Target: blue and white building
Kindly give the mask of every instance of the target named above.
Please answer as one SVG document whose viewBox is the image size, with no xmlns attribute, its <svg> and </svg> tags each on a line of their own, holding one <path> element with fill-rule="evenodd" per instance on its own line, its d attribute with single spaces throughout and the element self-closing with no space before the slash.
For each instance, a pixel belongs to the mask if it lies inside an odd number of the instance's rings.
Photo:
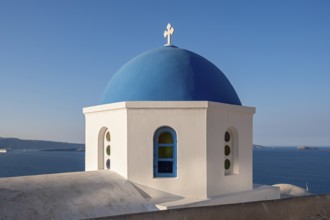
<svg viewBox="0 0 330 220">
<path fill-rule="evenodd" d="M 273 199 L 280 199 L 279 188 L 268 186 L 253 187 L 252 170 L 252 135 L 254 107 L 243 106 L 235 90 L 229 81 L 219 68 L 205 58 L 191 51 L 174 46 L 169 39 L 165 46 L 147 51 L 129 61 L 115 73 L 106 88 L 99 105 L 85 108 L 83 110 L 86 120 L 86 171 L 99 170 L 111 170 L 133 183 L 145 193 L 171 199 L 153 201 L 156 208 L 163 209 L 188 206 L 211 205 Z M 169 38 L 171 34 L 165 32 Z"/>
</svg>

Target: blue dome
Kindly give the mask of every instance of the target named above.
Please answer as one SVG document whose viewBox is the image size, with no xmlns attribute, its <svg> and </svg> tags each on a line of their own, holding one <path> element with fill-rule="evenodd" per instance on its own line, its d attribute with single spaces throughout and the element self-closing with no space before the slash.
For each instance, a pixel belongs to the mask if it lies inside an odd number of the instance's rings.
<svg viewBox="0 0 330 220">
<path fill-rule="evenodd" d="M 242 105 L 237 94 L 229 81 L 226 77 L 216 66 L 206 59 L 199 55 L 190 51 L 172 46 L 167 46 L 150 50 L 132 59 L 116 72 L 108 84 L 101 99 L 101 104 L 112 103 L 126 101 L 210 101 L 238 105 Z"/>
</svg>

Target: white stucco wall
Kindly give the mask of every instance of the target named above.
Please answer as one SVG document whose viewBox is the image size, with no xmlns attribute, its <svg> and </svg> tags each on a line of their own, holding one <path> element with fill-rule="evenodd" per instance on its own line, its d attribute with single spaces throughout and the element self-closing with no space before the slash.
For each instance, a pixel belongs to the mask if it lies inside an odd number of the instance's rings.
<svg viewBox="0 0 330 220">
<path fill-rule="evenodd" d="M 255 110 L 254 108 L 202 101 L 194 102 L 124 102 L 90 107 L 84 109 L 86 120 L 86 170 L 98 170 L 98 162 L 98 135 L 100 130 L 105 127 L 111 131 L 111 169 L 128 179 L 134 182 L 184 197 L 205 198 L 227 193 L 252 189 L 252 117 Z M 163 126 L 172 127 L 176 131 L 177 139 L 177 177 L 171 178 L 153 178 L 153 143 L 154 131 Z M 238 134 L 239 151 L 237 155 L 239 160 L 237 174 L 224 176 L 224 169 L 223 136 L 227 128 L 235 128 Z"/>
<path fill-rule="evenodd" d="M 123 103 L 116 103 L 118 104 L 113 104 L 84 108 L 85 119 L 86 123 L 86 131 L 85 142 L 86 146 L 85 167 L 85 171 L 97 170 L 99 169 L 98 164 L 99 160 L 98 151 L 99 142 L 103 143 L 103 136 L 99 134 L 102 129 L 107 128 L 111 135 L 111 142 L 110 140 L 111 148 L 111 170 L 115 170 L 119 174 L 127 178 L 127 111 Z M 103 149 L 104 155 L 105 153 L 105 149 Z"/>
<path fill-rule="evenodd" d="M 206 197 L 206 165 L 204 161 L 206 160 L 206 151 L 205 147 L 206 143 L 206 103 L 190 102 L 137 102 L 128 104 L 128 166 L 129 168 L 128 179 L 134 182 L 165 191 L 184 196 L 197 197 Z M 174 129 L 177 135 L 177 177 L 171 178 L 153 177 L 153 141 L 154 131 L 163 126 L 168 126 Z"/>
<path fill-rule="evenodd" d="M 209 103 L 207 115 L 207 193 L 208 197 L 216 196 L 222 194 L 248 190 L 252 189 L 253 182 L 252 175 L 252 141 L 253 115 L 255 112 L 255 108 L 220 104 L 221 103 Z M 234 166 L 233 174 L 229 175 L 225 175 L 224 161 L 225 159 L 224 149 L 225 145 L 224 138 L 225 133 L 228 129 L 232 131 L 232 136 L 234 143 L 234 149 L 230 150 L 233 155 L 231 166 Z"/>
</svg>

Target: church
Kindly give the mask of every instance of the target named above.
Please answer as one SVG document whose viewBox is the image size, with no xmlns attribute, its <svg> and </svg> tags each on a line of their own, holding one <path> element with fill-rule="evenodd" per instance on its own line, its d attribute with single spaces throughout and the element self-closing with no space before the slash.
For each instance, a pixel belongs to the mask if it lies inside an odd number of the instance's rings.
<svg viewBox="0 0 330 220">
<path fill-rule="evenodd" d="M 0 182 L 0 219 L 84 219 L 117 216 L 122 219 L 233 219 L 315 219 L 328 216 L 330 200 L 327 195 L 292 199 L 280 199 L 281 195 L 287 197 L 311 195 L 302 188 L 286 184 L 281 184 L 270 186 L 253 184 L 253 117 L 255 113 L 255 107 L 243 106 L 234 88 L 225 75 L 213 64 L 205 58 L 193 52 L 173 45 L 171 39 L 174 29 L 169 23 L 163 35 L 168 39 L 165 45 L 141 54 L 129 61 L 112 76 L 98 105 L 84 108 L 86 136 L 85 172 L 64 173 L 2 178 Z M 227 206 L 220 206 L 223 204 L 234 204 Z"/>
<path fill-rule="evenodd" d="M 115 73 L 109 82 L 100 101 L 99 105 L 83 108 L 86 122 L 86 152 L 85 167 L 86 171 L 107 170 L 111 173 L 116 173 L 133 184 L 142 194 L 147 195 L 155 209 L 164 209 L 224 204 L 264 200 L 280 199 L 280 193 L 279 188 L 272 186 L 260 186 L 253 185 L 253 169 L 252 147 L 254 107 L 243 106 L 233 86 L 224 74 L 218 67 L 202 56 L 190 51 L 173 45 L 170 37 L 174 33 L 174 29 L 169 23 L 163 35 L 167 38 L 167 43 L 159 48 L 148 50 L 129 61 Z"/>
</svg>

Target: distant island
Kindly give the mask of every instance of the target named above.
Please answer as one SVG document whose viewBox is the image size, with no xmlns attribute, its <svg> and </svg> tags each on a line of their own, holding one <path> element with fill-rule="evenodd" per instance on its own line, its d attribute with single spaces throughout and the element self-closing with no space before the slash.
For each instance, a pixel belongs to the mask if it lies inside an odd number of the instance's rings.
<svg viewBox="0 0 330 220">
<path fill-rule="evenodd" d="M 321 150 L 317 147 L 305 146 L 296 146 L 298 147 L 292 146 L 284 146 L 286 147 L 278 146 L 266 146 L 253 144 L 253 148 L 254 150 L 263 149 L 280 149 L 285 148 L 283 149 L 288 148 L 294 149 L 296 148 L 298 150 Z"/>
<path fill-rule="evenodd" d="M 260 145 L 253 144 L 253 149 L 263 149 L 267 148 L 267 147 Z"/>
<path fill-rule="evenodd" d="M 5 151 L 28 150 L 50 151 L 85 151 L 85 145 L 83 144 L 72 143 L 60 142 L 53 141 L 35 140 L 24 140 L 16 138 L 4 138 L 0 137 L 0 149 L 2 149 Z"/>
<path fill-rule="evenodd" d="M 297 149 L 298 150 L 319 150 L 319 148 L 315 147 L 302 146 L 298 146 Z"/>
</svg>

